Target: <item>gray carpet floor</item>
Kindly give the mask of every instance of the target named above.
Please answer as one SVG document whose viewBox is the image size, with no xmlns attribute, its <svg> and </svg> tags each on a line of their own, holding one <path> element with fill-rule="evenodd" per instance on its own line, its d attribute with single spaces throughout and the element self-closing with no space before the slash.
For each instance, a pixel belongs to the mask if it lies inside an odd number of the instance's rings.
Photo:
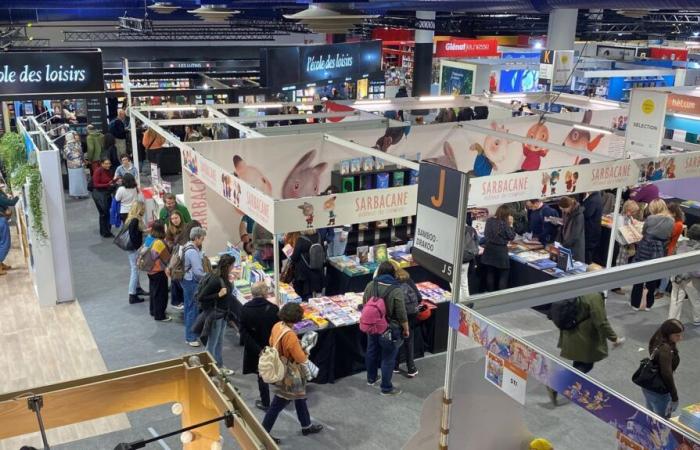
<svg viewBox="0 0 700 450">
<path fill-rule="evenodd" d="M 128 263 L 125 253 L 98 234 L 97 213 L 91 200 L 67 200 L 72 260 L 78 299 L 108 369 L 118 369 L 180 356 L 192 352 L 185 343 L 182 323 L 155 323 L 148 314 L 147 303 L 129 305 L 127 301 Z M 328 385 L 310 385 L 308 398 L 312 417 L 327 427 L 322 433 L 308 437 L 302 436 L 292 407 L 280 416 L 272 433 L 283 440 L 282 448 L 311 449 L 400 449 L 419 428 L 424 400 L 444 383 L 445 355 L 431 355 L 418 361 L 419 376 L 410 380 L 398 374 L 395 381 L 405 392 L 396 398 L 381 397 L 376 388 L 366 386 L 363 373 Z M 634 401 L 642 401 L 641 393 L 629 380 L 655 327 L 665 319 L 668 301 L 663 299 L 651 312 L 633 312 L 627 305 L 625 298 L 613 294 L 609 300 L 608 311 L 613 327 L 629 340 L 621 349 L 611 350 L 610 358 L 596 365 L 590 375 Z M 614 431 L 573 404 L 553 408 L 549 403 L 543 386 L 531 381 L 524 415 L 526 424 L 533 434 L 549 438 L 557 449 L 614 448 Z M 131 429 L 83 441 L 54 447 L 63 450 L 90 450 L 113 449 L 117 443 L 145 438 L 178 428 L 178 421 L 165 406 L 130 414 Z M 534 311 L 525 310 L 495 316 L 495 320 L 556 355 L 557 334 L 550 322 Z M 699 353 L 700 331 L 690 325 L 680 349 L 682 361 L 676 377 L 683 403 L 700 401 L 700 392 L 697 388 L 697 374 L 700 367 Z M 225 338 L 224 357 L 225 365 L 237 371 L 242 367 L 242 348 L 237 345 L 238 335 L 230 329 Z M 234 375 L 231 379 L 251 406 L 257 397 L 257 385 L 254 376 Z M 460 338 L 457 365 L 480 358 L 479 350 L 470 347 L 465 338 Z M 182 448 L 175 437 L 148 448 Z M 451 427 L 468 426 L 455 418 Z M 225 448 L 237 448 L 228 438 Z M 145 275 L 141 282 L 147 287 Z"/>
</svg>

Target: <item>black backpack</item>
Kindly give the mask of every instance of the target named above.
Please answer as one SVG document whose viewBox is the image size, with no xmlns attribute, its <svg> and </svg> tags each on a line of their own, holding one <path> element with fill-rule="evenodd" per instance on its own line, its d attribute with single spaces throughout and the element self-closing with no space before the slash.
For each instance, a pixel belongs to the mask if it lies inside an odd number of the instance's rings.
<svg viewBox="0 0 700 450">
<path fill-rule="evenodd" d="M 197 288 L 195 292 L 194 299 L 199 309 L 201 309 L 201 303 L 205 288 L 211 279 L 215 278 L 219 278 L 218 273 L 210 272 L 205 274 L 205 275 L 198 283 Z M 225 287 L 223 280 L 220 280 L 221 287 Z"/>
<path fill-rule="evenodd" d="M 416 290 L 411 286 L 407 283 L 401 283 L 400 287 L 403 293 L 405 307 L 407 315 L 412 315 L 417 314 L 418 310 L 418 306 L 421 300 L 417 294 Z"/>
<path fill-rule="evenodd" d="M 477 231 L 472 227 L 466 224 L 465 228 L 464 245 L 463 254 L 463 258 L 462 262 L 466 263 L 474 260 L 479 253 L 478 236 Z"/>
<path fill-rule="evenodd" d="M 305 236 L 301 236 L 301 238 L 311 243 L 308 254 L 308 261 L 302 254 L 302 259 L 307 266 L 312 270 L 321 270 L 325 267 L 326 255 L 325 250 L 323 246 L 319 236 L 319 242 L 312 242 L 309 238 Z"/>
<path fill-rule="evenodd" d="M 581 308 L 581 303 L 578 298 L 574 298 L 552 303 L 550 309 L 548 316 L 558 329 L 563 330 L 571 330 L 576 328 L 580 323 L 589 317 L 585 317 L 578 321 L 579 312 Z"/>
</svg>

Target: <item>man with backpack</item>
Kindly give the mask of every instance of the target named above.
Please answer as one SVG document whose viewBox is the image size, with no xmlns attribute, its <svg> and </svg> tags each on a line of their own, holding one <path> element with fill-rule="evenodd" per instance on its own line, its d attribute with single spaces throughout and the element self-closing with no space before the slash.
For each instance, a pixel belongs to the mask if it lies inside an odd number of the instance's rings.
<svg viewBox="0 0 700 450">
<path fill-rule="evenodd" d="M 405 307 L 409 326 L 409 336 L 403 340 L 403 343 L 398 352 L 393 373 L 400 373 L 399 367 L 401 360 L 404 355 L 407 369 L 406 376 L 413 379 L 418 373 L 414 360 L 414 344 L 415 332 L 418 322 L 417 317 L 418 307 L 422 299 L 420 292 L 407 271 L 392 262 L 395 269 L 395 276 L 400 285 L 401 290 L 403 294 Z"/>
<path fill-rule="evenodd" d="M 297 240 L 292 254 L 290 258 L 294 268 L 294 275 L 293 286 L 297 294 L 301 297 L 302 301 L 306 301 L 314 295 L 322 292 L 324 285 L 324 272 L 326 256 L 322 240 L 318 233 L 313 229 L 302 231 L 300 236 Z"/>
<path fill-rule="evenodd" d="M 410 336 L 409 324 L 404 301 L 404 295 L 396 276 L 394 267 L 390 262 L 386 261 L 380 264 L 377 270 L 375 279 L 367 285 L 363 297 L 363 305 L 360 321 L 360 329 L 367 334 L 367 348 L 365 357 L 368 385 L 375 386 L 380 380 L 376 373 L 381 367 L 381 395 L 398 395 L 402 391 L 393 386 L 391 380 L 398 351 L 402 344 L 404 339 Z"/>
<path fill-rule="evenodd" d="M 183 266 L 184 274 L 181 283 L 183 291 L 184 303 L 184 316 L 185 334 L 186 342 L 193 347 L 198 347 L 201 345 L 196 334 L 191 330 L 194 324 L 198 314 L 198 308 L 196 303 L 195 296 L 199 282 L 204 278 L 205 274 L 201 250 L 206 235 L 206 231 L 199 227 L 194 227 L 190 232 L 190 241 L 184 246 L 183 255 Z"/>
</svg>

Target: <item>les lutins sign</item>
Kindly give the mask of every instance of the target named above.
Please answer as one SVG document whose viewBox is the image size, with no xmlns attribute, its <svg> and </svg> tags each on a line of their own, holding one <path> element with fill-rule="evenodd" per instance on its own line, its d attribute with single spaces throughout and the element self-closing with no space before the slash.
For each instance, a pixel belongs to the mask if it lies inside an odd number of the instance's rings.
<svg viewBox="0 0 700 450">
<path fill-rule="evenodd" d="M 104 91 L 102 60 L 100 50 L 93 51 L 55 52 L 9 52 L 0 54 L 0 96 L 19 96 L 24 95 L 97 92 Z"/>
</svg>

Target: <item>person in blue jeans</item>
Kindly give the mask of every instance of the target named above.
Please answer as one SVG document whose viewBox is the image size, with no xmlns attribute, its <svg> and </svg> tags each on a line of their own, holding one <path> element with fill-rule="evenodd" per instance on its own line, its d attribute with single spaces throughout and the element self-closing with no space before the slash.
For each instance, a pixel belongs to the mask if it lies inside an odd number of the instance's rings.
<svg viewBox="0 0 700 450">
<path fill-rule="evenodd" d="M 675 319 L 669 319 L 662 323 L 659 328 L 650 339 L 649 346 L 650 359 L 658 365 L 659 373 L 667 392 L 655 392 L 642 387 L 642 391 L 645 398 L 647 408 L 661 417 L 668 419 L 678 407 L 679 399 L 674 377 L 674 372 L 680 364 L 680 359 L 677 344 L 682 338 L 684 326 L 681 322 Z"/>
<path fill-rule="evenodd" d="M 363 299 L 365 305 L 371 297 L 380 297 L 384 299 L 386 310 L 386 319 L 390 326 L 386 334 L 368 334 L 367 346 L 365 358 L 368 385 L 375 386 L 380 379 L 377 373 L 381 368 L 381 395 L 398 395 L 402 391 L 394 387 L 391 382 L 397 354 L 405 338 L 409 338 L 409 325 L 404 301 L 404 297 L 398 281 L 395 277 L 395 268 L 390 262 L 386 261 L 379 265 L 374 280 L 368 284 L 364 292 Z"/>
<path fill-rule="evenodd" d="M 201 248 L 206 236 L 206 231 L 199 227 L 193 227 L 190 232 L 190 241 L 185 245 L 184 252 L 184 276 L 181 282 L 184 300 L 184 313 L 185 335 L 186 342 L 193 347 L 198 347 L 201 345 L 196 334 L 192 331 L 192 327 L 198 315 L 198 308 L 194 297 L 199 281 L 204 277 L 205 273 L 203 268 Z"/>
<path fill-rule="evenodd" d="M 137 258 L 139 249 L 143 243 L 144 238 L 143 234 L 144 228 L 143 218 L 145 214 L 145 205 L 143 201 L 136 201 L 132 206 L 124 222 L 124 226 L 127 227 L 132 250 L 127 251 L 130 268 L 130 275 L 128 291 L 130 304 L 134 304 L 144 302 L 140 295 L 149 295 L 140 287 L 139 273 L 137 265 Z"/>
</svg>

